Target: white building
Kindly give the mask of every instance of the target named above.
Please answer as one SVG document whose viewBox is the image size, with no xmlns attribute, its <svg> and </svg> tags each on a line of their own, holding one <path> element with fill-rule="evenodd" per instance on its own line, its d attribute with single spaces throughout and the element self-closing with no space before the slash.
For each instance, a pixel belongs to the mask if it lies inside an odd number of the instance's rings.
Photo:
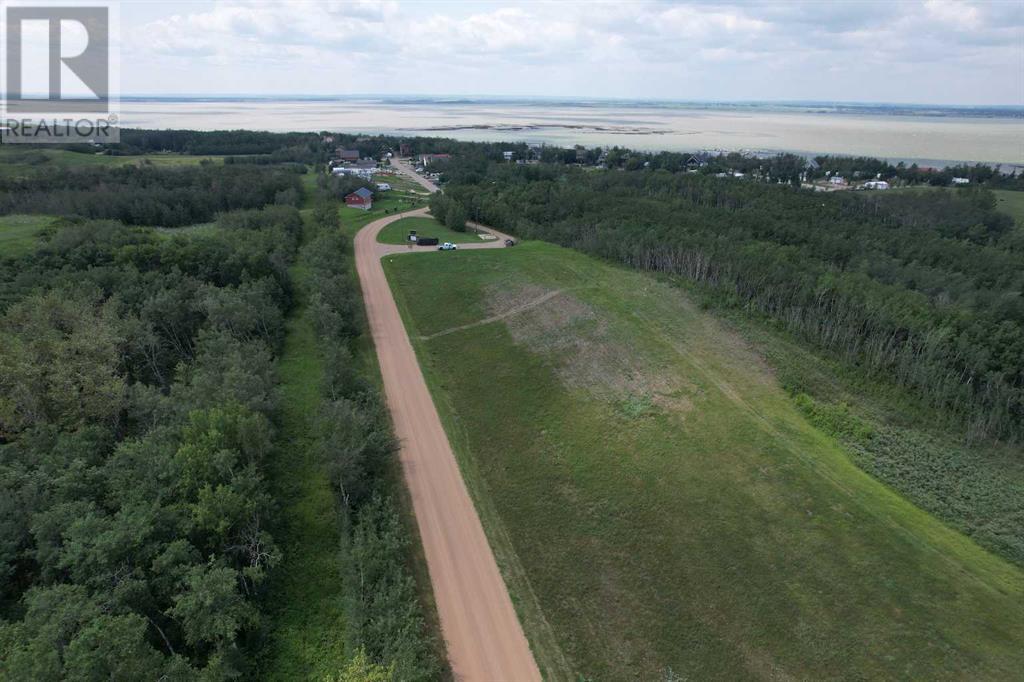
<svg viewBox="0 0 1024 682">
<path fill-rule="evenodd" d="M 956 185 L 964 185 L 969 184 L 970 180 L 967 178 L 957 177 L 952 178 L 952 183 Z"/>
<path fill-rule="evenodd" d="M 374 169 L 353 167 L 337 167 L 332 170 L 332 175 L 353 175 L 367 180 L 371 178 L 374 172 Z"/>
<path fill-rule="evenodd" d="M 880 180 L 872 180 L 864 183 L 863 188 L 871 190 L 886 190 L 890 188 L 890 184 L 886 181 Z"/>
<path fill-rule="evenodd" d="M 846 178 L 836 175 L 838 176 L 833 176 L 829 178 L 829 183 L 836 185 L 846 185 L 847 183 Z"/>
</svg>

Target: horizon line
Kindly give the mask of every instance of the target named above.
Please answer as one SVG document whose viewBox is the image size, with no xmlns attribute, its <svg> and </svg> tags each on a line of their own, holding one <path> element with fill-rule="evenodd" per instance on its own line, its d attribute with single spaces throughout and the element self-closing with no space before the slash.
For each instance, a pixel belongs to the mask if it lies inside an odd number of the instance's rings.
<svg viewBox="0 0 1024 682">
<path fill-rule="evenodd" d="M 562 95 L 521 95 L 418 93 L 261 93 L 257 92 L 239 93 L 186 93 L 123 93 L 118 98 L 122 100 L 143 99 L 275 99 L 279 100 L 344 99 L 372 98 L 379 99 L 428 99 L 481 100 L 492 99 L 518 101 L 631 102 L 718 105 L 808 105 L 898 107 L 921 108 L 992 109 L 1024 110 L 1024 104 L 968 103 L 941 103 L 853 100 L 815 99 L 720 99 L 610 96 Z"/>
</svg>

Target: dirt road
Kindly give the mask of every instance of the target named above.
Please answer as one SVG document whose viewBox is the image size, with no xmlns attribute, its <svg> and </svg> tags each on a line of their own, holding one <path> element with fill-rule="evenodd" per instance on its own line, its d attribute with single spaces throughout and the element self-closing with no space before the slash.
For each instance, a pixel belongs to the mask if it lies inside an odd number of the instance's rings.
<svg viewBox="0 0 1024 682">
<path fill-rule="evenodd" d="M 539 681 L 541 677 L 437 413 L 383 271 L 381 256 L 409 251 L 407 246 L 377 244 L 377 234 L 388 224 L 404 217 L 425 215 L 425 208 L 380 219 L 364 227 L 355 238 L 356 261 L 370 326 L 382 373 L 387 401 L 401 445 L 400 457 L 424 548 L 450 662 L 457 680 L 486 682 L 499 681 Z M 503 239 L 459 246 L 460 249 L 503 248 Z M 413 257 L 454 257 L 458 254 L 432 252 Z"/>
</svg>

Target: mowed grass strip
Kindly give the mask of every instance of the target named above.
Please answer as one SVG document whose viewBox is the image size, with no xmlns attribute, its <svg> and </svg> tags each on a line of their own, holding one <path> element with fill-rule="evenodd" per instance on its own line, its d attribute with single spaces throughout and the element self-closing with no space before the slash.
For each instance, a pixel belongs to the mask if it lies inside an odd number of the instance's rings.
<svg viewBox="0 0 1024 682">
<path fill-rule="evenodd" d="M 809 425 L 752 349 L 666 284 L 551 245 L 529 242 L 513 250 L 461 252 L 444 259 L 425 254 L 389 256 L 384 263 L 424 371 L 542 668 L 551 680 L 581 674 L 598 679 L 658 679 L 669 672 L 683 679 L 850 678 L 1011 679 L 1024 667 L 1024 573 L 941 524 L 856 468 L 835 442 Z M 425 340 L 440 331 L 468 325 L 553 291 L 560 293 L 518 315 Z"/>
<path fill-rule="evenodd" d="M 468 243 L 479 243 L 484 241 L 473 231 L 459 232 L 449 229 L 434 219 L 427 217 L 412 217 L 402 219 L 388 225 L 378 234 L 378 242 L 389 244 L 405 244 L 410 230 L 416 230 L 419 236 L 437 238 L 440 243 L 451 242 L 459 244 Z"/>
<path fill-rule="evenodd" d="M 265 604 L 269 626 L 266 643 L 258 654 L 260 680 L 327 679 L 342 670 L 346 662 L 344 615 L 345 606 L 340 556 L 341 513 L 328 473 L 328 465 L 317 448 L 314 420 L 320 407 L 323 369 L 318 343 L 307 307 L 299 306 L 287 322 L 287 332 L 278 365 L 280 384 L 281 416 L 279 444 L 267 473 L 272 492 L 280 504 L 280 525 L 274 529 L 274 536 L 283 551 L 283 562 L 274 568 Z M 300 262 L 291 268 L 292 279 L 301 287 L 307 273 Z"/>
</svg>

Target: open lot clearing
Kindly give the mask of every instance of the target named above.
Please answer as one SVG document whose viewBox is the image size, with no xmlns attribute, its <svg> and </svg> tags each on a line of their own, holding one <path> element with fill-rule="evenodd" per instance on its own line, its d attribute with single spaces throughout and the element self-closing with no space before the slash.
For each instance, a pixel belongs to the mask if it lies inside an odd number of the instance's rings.
<svg viewBox="0 0 1024 682">
<path fill-rule="evenodd" d="M 38 235 L 56 219 L 52 216 L 42 215 L 9 215 L 0 217 L 0 256 L 18 256 L 33 250 L 39 245 Z"/>
<path fill-rule="evenodd" d="M 196 156 L 170 153 L 160 154 L 126 155 L 122 156 L 77 152 L 60 149 L 27 148 L 16 145 L 6 145 L 0 148 L 0 174 L 9 175 L 21 175 L 41 168 L 62 167 L 76 168 L 102 166 L 117 166 L 150 164 L 160 166 L 194 165 L 204 162 L 223 163 L 223 156 Z"/>
<path fill-rule="evenodd" d="M 451 242 L 459 244 L 468 243 L 479 243 L 483 241 L 474 231 L 457 232 L 446 227 L 432 218 L 424 218 L 412 217 L 397 221 L 385 227 L 378 235 L 378 242 L 389 244 L 405 244 L 410 230 L 416 230 L 419 236 L 434 237 L 438 239 L 440 243 Z"/>
<path fill-rule="evenodd" d="M 994 190 L 993 193 L 996 197 L 997 203 L 997 207 L 1003 212 L 1013 217 L 1019 226 L 1024 227 L 1024 192 L 1007 190 Z"/>
<path fill-rule="evenodd" d="M 666 284 L 553 246 L 529 242 L 515 249 L 458 253 L 449 258 L 398 255 L 384 262 L 429 384 L 541 668 L 549 678 L 651 679 L 671 673 L 681 678 L 1012 678 L 1024 664 L 1024 572 L 980 548 L 857 469 L 835 441 L 810 425 L 753 350 Z"/>
</svg>

